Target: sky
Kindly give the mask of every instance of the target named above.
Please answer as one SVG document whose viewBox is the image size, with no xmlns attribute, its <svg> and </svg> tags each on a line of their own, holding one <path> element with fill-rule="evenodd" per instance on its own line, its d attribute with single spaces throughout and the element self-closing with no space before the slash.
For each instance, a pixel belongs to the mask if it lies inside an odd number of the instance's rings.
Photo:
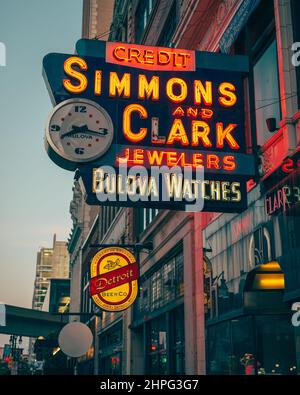
<svg viewBox="0 0 300 395">
<path fill-rule="evenodd" d="M 0 43 L 4 43 L 6 50 L 6 67 L 0 66 L 0 195 L 0 301 L 8 304 L 31 308 L 37 251 L 42 246 L 52 246 L 53 233 L 56 233 L 59 240 L 67 240 L 72 226 L 69 211 L 69 205 L 72 198 L 73 173 L 59 168 L 49 159 L 44 148 L 44 127 L 52 106 L 42 76 L 42 59 L 48 52 L 74 53 L 74 47 L 81 34 L 82 0 L 0 0 Z"/>
</svg>

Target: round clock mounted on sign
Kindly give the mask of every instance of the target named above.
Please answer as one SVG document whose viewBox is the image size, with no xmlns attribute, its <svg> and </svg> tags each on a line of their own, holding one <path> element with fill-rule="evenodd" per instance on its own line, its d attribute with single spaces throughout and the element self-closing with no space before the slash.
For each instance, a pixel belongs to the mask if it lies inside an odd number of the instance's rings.
<svg viewBox="0 0 300 395">
<path fill-rule="evenodd" d="M 64 168 L 70 170 L 75 170 L 80 163 L 92 162 L 105 154 L 112 144 L 113 136 L 113 123 L 108 113 L 99 105 L 91 100 L 83 99 L 70 99 L 62 102 L 54 108 L 50 115 L 46 125 L 46 136 L 45 143 L 46 149 L 50 157 L 55 163 Z"/>
</svg>

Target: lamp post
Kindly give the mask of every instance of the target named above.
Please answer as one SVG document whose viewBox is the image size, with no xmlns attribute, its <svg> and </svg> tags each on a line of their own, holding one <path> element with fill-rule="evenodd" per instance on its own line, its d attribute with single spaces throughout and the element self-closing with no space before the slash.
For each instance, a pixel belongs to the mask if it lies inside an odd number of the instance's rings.
<svg viewBox="0 0 300 395">
<path fill-rule="evenodd" d="M 219 298 L 226 299 L 228 299 L 229 298 L 228 289 L 225 278 L 224 277 L 224 271 L 222 271 L 222 272 L 211 280 L 211 287 L 212 285 L 213 287 L 216 282 L 216 287 L 215 287 L 216 291 L 215 305 L 216 307 L 216 316 L 218 316 L 219 310 Z M 221 278 L 220 285 L 218 283 L 220 278 Z"/>
<path fill-rule="evenodd" d="M 13 361 L 13 370 L 16 375 L 18 372 L 18 363 L 20 359 L 20 353 L 22 342 L 22 336 L 19 336 L 19 338 L 15 335 L 11 335 L 10 338 L 9 342 L 11 349 L 11 354 Z M 17 341 L 18 343 L 18 348 L 17 345 Z"/>
</svg>

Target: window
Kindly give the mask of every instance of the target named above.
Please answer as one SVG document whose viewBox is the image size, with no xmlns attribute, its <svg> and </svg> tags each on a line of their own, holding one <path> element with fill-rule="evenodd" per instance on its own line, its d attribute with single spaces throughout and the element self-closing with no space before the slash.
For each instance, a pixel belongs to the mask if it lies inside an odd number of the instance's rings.
<svg viewBox="0 0 300 395">
<path fill-rule="evenodd" d="M 264 145 L 272 135 L 268 130 L 266 124 L 266 118 L 275 118 L 278 127 L 281 116 L 277 54 L 275 31 L 275 25 L 274 4 L 273 0 L 263 0 L 257 7 L 240 33 L 231 50 L 231 54 L 249 55 L 250 65 L 253 65 L 252 72 L 249 76 L 249 85 L 251 121 L 251 130 L 256 131 L 257 145 Z"/>
<path fill-rule="evenodd" d="M 123 22 L 122 21 L 118 27 L 118 29 L 116 33 L 115 40 L 116 41 L 123 42 L 127 42 L 128 36 L 128 29 L 127 24 L 128 26 L 128 22 L 127 15 Z"/>
<path fill-rule="evenodd" d="M 158 44 L 159 45 L 168 47 L 172 45 L 172 40 L 177 24 L 177 18 L 176 1 L 175 1 L 172 6 L 167 19 L 165 23 L 165 25 L 159 39 Z"/>
<path fill-rule="evenodd" d="M 257 141 L 258 145 L 262 145 L 273 135 L 268 130 L 266 124 L 266 118 L 276 118 L 276 124 L 279 125 L 280 117 L 280 108 L 279 87 L 277 61 L 277 51 L 275 38 L 259 59 L 254 66 L 253 71 L 254 83 L 255 105 L 256 121 Z"/>
<path fill-rule="evenodd" d="M 300 4 L 299 0 L 292 0 L 291 3 L 292 25 L 293 23 L 293 42 L 299 42 L 300 40 L 300 23 L 299 19 L 300 11 Z M 300 65 L 295 68 L 296 70 L 297 86 L 297 90 L 298 108 L 300 108 Z M 298 55 L 296 59 L 299 59 Z M 297 52 L 292 52 L 295 53 Z"/>
<path fill-rule="evenodd" d="M 144 209 L 136 211 L 138 227 L 139 227 L 139 232 L 142 233 L 155 218 L 158 214 L 159 213 L 159 209 L 148 209 L 144 208 Z"/>
<path fill-rule="evenodd" d="M 117 215 L 120 209 L 121 208 L 112 206 L 111 207 L 107 206 L 103 206 L 102 210 L 101 219 L 101 238 L 103 238 L 106 233 Z"/>
<path fill-rule="evenodd" d="M 167 332 L 166 317 L 167 316 L 163 315 L 151 321 L 148 326 L 149 335 L 148 339 L 148 359 L 149 371 L 153 374 L 167 374 L 167 357 L 168 359 L 167 350 Z"/>
<path fill-rule="evenodd" d="M 172 372 L 176 374 L 185 374 L 185 367 L 184 342 L 185 338 L 184 331 L 184 311 L 183 307 L 180 307 L 171 312 L 171 326 L 170 330 L 172 351 L 171 354 L 171 360 Z"/>
<path fill-rule="evenodd" d="M 145 279 L 140 282 L 141 296 L 136 303 L 134 311 L 136 315 L 141 316 L 150 312 L 154 311 L 183 296 L 184 291 L 183 252 L 181 251 L 171 258 L 161 264 L 159 268 L 148 277 L 147 274 Z"/>
<path fill-rule="evenodd" d="M 82 311 L 85 312 L 91 312 L 92 310 L 92 304 L 91 299 L 89 293 L 89 272 L 86 272 L 83 278 L 83 286 L 82 305 Z"/>
<path fill-rule="evenodd" d="M 155 4 L 157 0 L 143 0 L 139 3 L 135 16 L 135 39 L 136 43 L 141 42 L 143 35 L 145 29 L 148 23 Z"/>
</svg>

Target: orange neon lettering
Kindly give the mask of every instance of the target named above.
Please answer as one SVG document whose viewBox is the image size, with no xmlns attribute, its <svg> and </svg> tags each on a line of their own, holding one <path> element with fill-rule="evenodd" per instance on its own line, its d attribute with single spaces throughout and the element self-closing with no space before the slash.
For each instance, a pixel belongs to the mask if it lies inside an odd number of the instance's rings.
<svg viewBox="0 0 300 395">
<path fill-rule="evenodd" d="M 177 153 L 173 151 L 169 151 L 171 152 L 166 152 L 167 156 L 167 166 L 172 167 L 172 166 L 176 166 L 178 163 Z"/>
<path fill-rule="evenodd" d="M 179 103 L 185 100 L 187 96 L 188 91 L 186 82 L 180 78 L 172 78 L 167 81 L 166 87 L 166 91 L 167 95 L 170 99 L 172 102 Z M 180 88 L 180 94 L 176 95 L 173 90 L 174 85 L 178 85 Z"/>
<path fill-rule="evenodd" d="M 203 167 L 203 154 L 194 154 L 193 157 L 193 166 L 196 167 Z"/>
<path fill-rule="evenodd" d="M 192 121 L 192 146 L 198 146 L 199 144 L 199 140 L 201 140 L 204 147 L 210 147 L 213 145 L 212 144 L 209 138 L 210 128 L 208 124 L 206 122 L 198 120 L 194 121 L 196 120 Z"/>
<path fill-rule="evenodd" d="M 178 107 L 173 111 L 172 116 L 180 116 L 180 117 L 185 115 L 185 111 L 181 108 L 183 107 L 178 106 L 180 107 Z"/>
<path fill-rule="evenodd" d="M 240 147 L 236 140 L 235 140 L 231 134 L 237 126 L 237 124 L 230 124 L 224 129 L 223 123 L 221 122 L 220 122 L 216 124 L 217 141 L 216 146 L 218 148 L 223 148 L 224 146 L 224 140 L 226 140 L 230 147 L 230 148 L 235 149 L 239 149 Z"/>
<path fill-rule="evenodd" d="M 185 153 L 183 153 L 179 154 L 179 158 L 178 156 L 177 162 L 176 164 L 180 163 L 180 164 L 182 167 L 187 166 L 185 155 Z"/>
<path fill-rule="evenodd" d="M 146 49 L 144 53 L 144 62 L 145 64 L 149 64 L 153 65 L 154 63 L 154 54 L 152 50 L 148 50 Z"/>
<path fill-rule="evenodd" d="M 158 52 L 157 63 L 160 65 L 166 65 L 170 63 L 170 56 L 168 52 L 161 50 Z M 165 60 L 162 58 L 165 57 Z"/>
<path fill-rule="evenodd" d="M 76 94 L 84 92 L 86 90 L 88 83 L 86 76 L 80 72 L 73 69 L 72 66 L 76 65 L 82 70 L 87 70 L 88 68 L 87 63 L 82 59 L 78 57 L 74 56 L 72 56 L 65 60 L 64 65 L 64 70 L 67 75 L 73 78 L 78 81 L 78 84 L 74 85 L 71 81 L 70 79 L 63 79 L 63 84 L 66 90 L 68 90 L 68 91 Z"/>
<path fill-rule="evenodd" d="M 282 171 L 286 173 L 291 173 L 294 169 L 294 163 L 292 159 L 290 158 L 289 158 L 283 163 L 282 167 Z"/>
<path fill-rule="evenodd" d="M 144 162 L 144 150 L 142 149 L 135 149 L 134 152 L 133 159 L 134 163 L 139 164 L 141 164 L 141 166 Z"/>
<path fill-rule="evenodd" d="M 213 114 L 213 110 L 209 109 L 201 109 L 200 114 L 201 118 L 208 119 L 212 118 Z"/>
<path fill-rule="evenodd" d="M 187 108 L 187 116 L 190 117 L 195 117 L 193 118 L 197 117 L 198 113 L 198 109 L 196 108 L 191 107 Z"/>
<path fill-rule="evenodd" d="M 159 167 L 162 163 L 164 154 L 164 151 L 160 151 L 154 150 L 151 152 L 152 151 L 147 151 L 148 160 L 150 165 L 159 165 Z"/>
<path fill-rule="evenodd" d="M 207 155 L 207 168 L 209 169 L 213 168 L 218 169 L 220 169 L 219 162 L 219 157 L 217 155 L 213 154 L 209 155 Z"/>
<path fill-rule="evenodd" d="M 212 91 L 212 82 L 210 81 L 205 81 L 205 88 L 200 80 L 195 80 L 194 83 L 194 103 L 197 105 L 202 104 L 202 98 L 203 100 L 203 104 L 210 106 L 213 104 Z"/>
<path fill-rule="evenodd" d="M 225 155 L 223 159 L 223 166 L 224 170 L 232 171 L 236 169 L 236 164 L 234 156 L 230 155 Z"/>
<path fill-rule="evenodd" d="M 132 59 L 136 59 L 137 63 L 142 63 L 140 59 L 141 51 L 139 49 L 135 48 L 129 48 L 129 60 L 131 63 Z"/>
<path fill-rule="evenodd" d="M 97 95 L 101 95 L 102 79 L 102 72 L 100 70 L 96 70 L 95 73 L 94 91 L 94 94 Z"/>
<path fill-rule="evenodd" d="M 107 63 L 124 64 L 128 64 L 132 67 L 153 70 L 154 65 L 156 70 L 184 70 L 195 71 L 195 52 L 193 51 L 174 48 L 157 47 L 134 44 L 119 43 L 113 42 L 108 42 L 106 45 L 106 53 L 105 58 Z"/>
<path fill-rule="evenodd" d="M 146 119 L 148 116 L 147 110 L 142 106 L 138 104 L 130 104 L 124 109 L 123 116 L 123 132 L 125 137 L 129 140 L 133 142 L 139 142 L 145 138 L 147 134 L 147 128 L 140 128 L 138 132 L 136 133 L 131 130 L 131 114 L 136 111 L 139 115 L 141 119 Z"/>
<path fill-rule="evenodd" d="M 224 106 L 226 107 L 230 107 L 235 105 L 237 101 L 237 97 L 235 93 L 234 93 L 236 89 L 234 85 L 228 82 L 225 82 L 221 83 L 218 90 L 220 95 L 223 95 L 219 97 L 219 103 Z"/>
<path fill-rule="evenodd" d="M 129 160 L 129 148 L 126 148 L 124 151 L 122 158 L 121 156 L 117 156 L 116 158 L 116 162 L 119 163 L 127 163 Z"/>
<path fill-rule="evenodd" d="M 120 46 L 116 47 L 113 51 L 113 55 L 117 60 L 121 61 L 125 61 L 127 60 L 125 56 L 126 52 L 126 48 L 122 46 Z M 124 54 L 124 56 L 122 57 L 120 57 L 119 52 L 121 52 L 121 50 Z"/>
<path fill-rule="evenodd" d="M 130 77 L 131 77 L 129 73 L 124 73 L 120 81 L 119 77 L 116 72 L 110 72 L 109 87 L 109 94 L 111 97 L 115 97 L 118 92 L 118 94 L 119 98 L 122 94 L 124 98 L 129 98 L 130 96 Z"/>
<path fill-rule="evenodd" d="M 152 76 L 152 77 L 149 83 L 145 75 L 141 74 L 139 74 L 138 79 L 138 97 L 139 99 L 143 99 L 147 98 L 148 100 L 152 95 L 152 100 L 155 101 L 159 100 L 159 77 L 157 76 Z"/>
<path fill-rule="evenodd" d="M 183 124 L 181 120 L 182 119 L 174 119 L 168 138 L 166 144 L 171 145 L 176 141 L 181 143 L 181 145 L 185 146 L 189 145 L 189 141 Z"/>
<path fill-rule="evenodd" d="M 174 53 L 174 66 L 178 68 L 186 68 L 187 62 L 187 58 L 189 58 L 191 57 L 190 54 L 186 53 Z M 178 58 L 182 58 L 182 62 L 177 63 Z"/>
</svg>

